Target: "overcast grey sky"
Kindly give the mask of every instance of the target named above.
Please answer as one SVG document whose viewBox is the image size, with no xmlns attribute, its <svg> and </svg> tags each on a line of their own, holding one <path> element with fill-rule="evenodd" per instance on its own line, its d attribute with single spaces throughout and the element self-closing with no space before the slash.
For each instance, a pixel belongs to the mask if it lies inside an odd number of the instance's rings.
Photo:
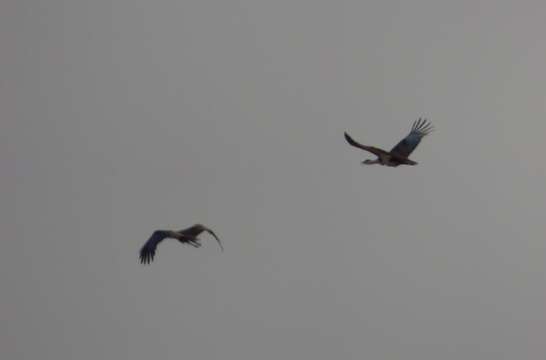
<svg viewBox="0 0 546 360">
<path fill-rule="evenodd" d="M 541 1 L 183 0 L 44 0 L 12 1 L 0 4 L 1 225 L 4 236 L 0 253 L 0 351 L 5 359 L 73 359 L 312 360 L 355 359 L 454 360 L 544 359 L 546 354 L 546 187 L 545 145 L 546 123 L 546 4 Z M 389 148 L 402 138 L 418 116 L 427 116 L 438 129 L 423 141 L 412 156 L 419 166 L 392 168 L 359 165 L 367 155 L 347 145 L 342 137 L 345 130 L 363 143 Z M 209 237 L 199 250 L 170 242 L 161 245 L 155 262 L 146 268 L 138 263 L 137 251 L 155 228 L 183 228 L 199 221 L 213 227 L 227 248 L 223 254 Z"/>
</svg>

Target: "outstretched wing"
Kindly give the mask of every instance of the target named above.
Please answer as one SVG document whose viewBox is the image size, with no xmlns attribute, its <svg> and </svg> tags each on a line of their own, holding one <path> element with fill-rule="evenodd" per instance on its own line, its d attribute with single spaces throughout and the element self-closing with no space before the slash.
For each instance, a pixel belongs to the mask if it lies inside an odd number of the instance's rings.
<svg viewBox="0 0 546 360">
<path fill-rule="evenodd" d="M 379 148 L 374 147 L 365 145 L 363 145 L 357 142 L 352 138 L 345 131 L 344 135 L 347 142 L 352 146 L 369 152 L 379 157 L 381 156 L 388 155 L 388 152 Z"/>
<path fill-rule="evenodd" d="M 158 244 L 166 238 L 168 237 L 168 232 L 163 230 L 156 230 L 142 247 L 140 251 L 140 260 L 142 264 L 148 264 L 152 262 L 154 258 Z"/>
<path fill-rule="evenodd" d="M 420 118 L 413 123 L 410 133 L 395 146 L 390 152 L 394 155 L 403 158 L 407 158 L 415 149 L 419 144 L 424 136 L 428 135 L 434 129 L 430 122 L 425 119 Z"/>
</svg>

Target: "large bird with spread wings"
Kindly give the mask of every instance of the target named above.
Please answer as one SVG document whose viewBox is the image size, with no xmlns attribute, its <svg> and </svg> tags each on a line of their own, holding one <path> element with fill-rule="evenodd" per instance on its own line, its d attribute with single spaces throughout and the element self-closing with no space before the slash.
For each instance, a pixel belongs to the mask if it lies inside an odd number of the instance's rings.
<svg viewBox="0 0 546 360">
<path fill-rule="evenodd" d="M 188 244 L 197 248 L 201 246 L 200 239 L 197 237 L 203 232 L 207 232 L 215 238 L 223 252 L 223 247 L 221 241 L 211 229 L 201 224 L 197 224 L 185 229 L 175 231 L 169 230 L 156 230 L 142 247 L 140 251 L 140 261 L 144 264 L 148 264 L 152 262 L 154 258 L 158 244 L 168 238 L 176 239 L 183 244 Z"/>
<path fill-rule="evenodd" d="M 373 160 L 368 159 L 363 161 L 362 163 L 367 165 L 376 164 L 392 167 L 396 167 L 400 165 L 417 165 L 418 163 L 409 159 L 409 156 L 419 144 L 424 136 L 428 135 L 434 129 L 430 122 L 425 119 L 420 118 L 413 123 L 410 133 L 403 139 L 392 149 L 388 151 L 375 147 L 360 144 L 353 139 L 345 132 L 345 139 L 350 145 L 369 152 L 377 156 L 377 159 Z"/>
</svg>

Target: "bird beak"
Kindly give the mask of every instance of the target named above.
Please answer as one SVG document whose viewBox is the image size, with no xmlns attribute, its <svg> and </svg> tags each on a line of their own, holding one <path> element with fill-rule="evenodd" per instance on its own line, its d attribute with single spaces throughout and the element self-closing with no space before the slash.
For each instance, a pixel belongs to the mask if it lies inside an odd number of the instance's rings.
<svg viewBox="0 0 546 360">
<path fill-rule="evenodd" d="M 212 230 L 208 229 L 207 228 L 207 232 L 208 232 L 215 238 L 218 243 L 220 247 L 222 252 L 224 251 L 223 245 L 222 244 L 220 240 L 217 236 Z"/>
</svg>

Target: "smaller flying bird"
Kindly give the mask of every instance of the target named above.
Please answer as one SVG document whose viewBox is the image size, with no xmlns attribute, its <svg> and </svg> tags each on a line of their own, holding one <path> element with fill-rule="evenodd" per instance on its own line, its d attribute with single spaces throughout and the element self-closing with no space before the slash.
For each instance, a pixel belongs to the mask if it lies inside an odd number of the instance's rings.
<svg viewBox="0 0 546 360">
<path fill-rule="evenodd" d="M 410 133 L 388 152 L 379 148 L 360 144 L 353 139 L 345 132 L 344 135 L 346 140 L 350 145 L 369 152 L 377 156 L 375 160 L 366 159 L 362 163 L 367 165 L 376 164 L 392 167 L 396 167 L 400 165 L 417 165 L 418 163 L 409 159 L 409 156 L 419 144 L 424 136 L 428 135 L 434 129 L 430 122 L 425 119 L 420 118 L 413 123 Z"/>
<path fill-rule="evenodd" d="M 219 245 L 223 253 L 224 250 L 221 241 L 212 230 L 201 224 L 197 224 L 185 229 L 175 231 L 169 230 L 155 230 L 150 237 L 140 250 L 140 261 L 144 264 L 148 264 L 152 262 L 154 258 L 158 244 L 165 239 L 170 238 L 178 240 L 181 244 L 188 244 L 197 248 L 201 246 L 200 239 L 197 237 L 203 232 L 207 232 L 215 238 Z"/>
</svg>

